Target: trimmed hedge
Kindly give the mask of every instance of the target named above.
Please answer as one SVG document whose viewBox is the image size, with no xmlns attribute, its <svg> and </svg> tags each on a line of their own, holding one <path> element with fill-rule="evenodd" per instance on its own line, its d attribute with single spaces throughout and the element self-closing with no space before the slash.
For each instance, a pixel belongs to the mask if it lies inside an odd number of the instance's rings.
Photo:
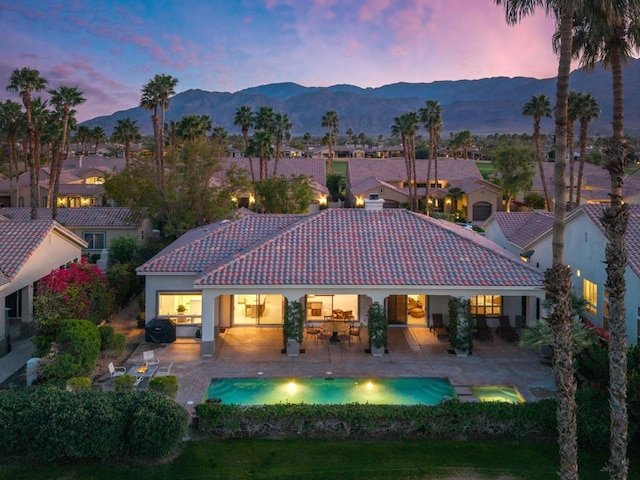
<svg viewBox="0 0 640 480">
<path fill-rule="evenodd" d="M 436 406 L 416 405 L 412 406 L 364 405 L 310 405 L 288 404 L 248 407 L 210 403 L 201 404 L 196 407 L 198 430 L 212 438 L 381 438 L 442 439 L 462 440 L 510 438 L 517 439 L 552 440 L 556 438 L 556 403 L 551 399 L 522 404 L 492 403 L 471 403 L 452 401 Z"/>
<path fill-rule="evenodd" d="M 176 395 L 179 389 L 179 385 L 176 377 L 172 375 L 168 375 L 166 376 L 156 377 L 151 379 L 149 382 L 149 389 L 161 394 L 166 395 L 172 398 Z"/>
<path fill-rule="evenodd" d="M 166 397 L 153 392 L 111 392 L 89 391 L 67 392 L 61 389 L 48 387 L 13 389 L 0 394 L 0 456 L 45 460 L 121 457 L 150 457 L 159 458 L 167 455 L 177 447 L 187 427 L 188 414 L 182 407 Z"/>
</svg>

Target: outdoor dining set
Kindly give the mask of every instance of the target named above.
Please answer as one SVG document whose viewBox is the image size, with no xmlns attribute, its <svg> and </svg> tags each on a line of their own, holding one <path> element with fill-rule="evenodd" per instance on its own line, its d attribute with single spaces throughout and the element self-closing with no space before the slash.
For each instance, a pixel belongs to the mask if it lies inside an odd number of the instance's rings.
<svg viewBox="0 0 640 480">
<path fill-rule="evenodd" d="M 324 321 L 318 325 L 311 321 L 307 321 L 306 326 L 306 338 L 311 337 L 315 338 L 316 345 L 320 341 L 325 342 L 329 345 L 333 344 L 350 346 L 353 338 L 361 342 L 360 334 L 361 332 L 361 323 L 357 321 L 352 311 L 345 311 L 337 309 L 332 311 L 332 315 L 324 317 Z"/>
</svg>

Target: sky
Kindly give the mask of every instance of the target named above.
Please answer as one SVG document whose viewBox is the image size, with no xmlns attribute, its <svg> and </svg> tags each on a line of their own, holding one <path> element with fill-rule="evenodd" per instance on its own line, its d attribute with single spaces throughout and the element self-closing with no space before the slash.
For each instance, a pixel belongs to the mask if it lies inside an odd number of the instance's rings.
<svg viewBox="0 0 640 480">
<path fill-rule="evenodd" d="M 516 26 L 507 26 L 503 6 L 496 6 L 494 0 L 127 0 L 120 1 L 78 0 L 0 0 L 0 84 L 8 85 L 12 70 L 24 67 L 36 68 L 48 82 L 48 89 L 63 85 L 76 87 L 83 92 L 86 102 L 77 108 L 76 120 L 81 121 L 139 106 L 141 88 L 156 74 L 169 74 L 178 79 L 177 93 L 192 89 L 221 92 L 235 92 L 250 87 L 279 82 L 294 82 L 304 86 L 354 85 L 365 88 L 403 82 L 412 83 L 486 78 L 495 76 L 549 78 L 557 75 L 557 58 L 550 47 L 555 22 L 540 10 Z M 0 102 L 9 98 L 18 101 L 17 95 L 0 88 Z"/>
</svg>

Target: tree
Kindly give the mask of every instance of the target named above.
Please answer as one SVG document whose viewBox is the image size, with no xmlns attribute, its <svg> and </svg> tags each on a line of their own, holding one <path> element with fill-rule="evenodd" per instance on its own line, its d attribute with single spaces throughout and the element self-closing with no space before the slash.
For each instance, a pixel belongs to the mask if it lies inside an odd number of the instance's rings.
<svg viewBox="0 0 640 480">
<path fill-rule="evenodd" d="M 13 195 L 13 186 L 14 176 L 19 174 L 18 164 L 17 160 L 18 156 L 17 141 L 19 137 L 23 116 L 20 104 L 7 99 L 4 103 L 0 103 L 0 132 L 7 143 L 9 155 L 9 188 L 10 206 L 17 204 L 17 198 L 14 204 Z"/>
<path fill-rule="evenodd" d="M 303 213 L 307 212 L 308 208 L 314 197 L 312 188 L 309 179 L 305 175 L 293 176 L 287 178 L 282 175 L 278 177 L 269 177 L 255 184 L 256 198 L 257 208 L 264 213 Z"/>
<path fill-rule="evenodd" d="M 305 156 L 309 156 L 310 147 L 310 143 L 312 138 L 311 134 L 309 132 L 305 132 L 303 136 L 303 141 L 305 142 L 306 148 Z"/>
<path fill-rule="evenodd" d="M 218 126 L 213 129 L 211 137 L 212 144 L 214 148 L 214 157 L 219 159 L 226 155 L 227 150 L 228 134 L 224 127 Z"/>
<path fill-rule="evenodd" d="M 52 212 L 52 217 L 55 221 L 57 217 L 57 202 L 59 181 L 62 165 L 62 160 L 68 155 L 69 131 L 70 118 L 74 115 L 73 107 L 80 105 L 86 101 L 81 91 L 76 87 L 69 87 L 63 85 L 54 90 L 49 90 L 51 97 L 51 102 L 62 117 L 63 126 L 62 131 L 62 139 L 59 154 L 54 156 L 54 161 L 52 161 L 49 185 L 49 202 Z"/>
<path fill-rule="evenodd" d="M 625 274 L 627 255 L 625 240 L 628 223 L 628 205 L 623 203 L 622 188 L 624 173 L 625 143 L 623 118 L 624 114 L 623 65 L 640 46 L 640 31 L 637 26 L 640 13 L 640 3 L 629 0 L 604 0 L 599 2 L 584 2 L 576 17 L 575 37 L 576 41 L 572 52 L 581 58 L 581 65 L 591 71 L 600 60 L 603 66 L 611 70 L 613 87 L 613 118 L 612 125 L 613 135 L 605 149 L 604 164 L 610 175 L 611 205 L 603 211 L 602 221 L 607 237 L 605 256 L 607 267 L 607 279 L 605 285 L 605 294 L 609 300 L 610 310 L 609 329 L 610 333 L 609 350 L 610 384 L 609 393 L 611 431 L 610 456 L 607 467 L 611 479 L 626 479 L 628 475 L 627 444 L 628 440 L 627 382 L 627 353 L 625 300 L 626 288 Z"/>
<path fill-rule="evenodd" d="M 524 192 L 531 189 L 534 173 L 533 163 L 535 160 L 535 154 L 532 148 L 526 147 L 511 147 L 500 147 L 496 149 L 492 156 L 492 164 L 496 173 L 494 182 L 502 187 L 504 196 L 506 197 L 506 207 L 509 213 L 511 200 L 516 197 L 519 192 Z"/>
<path fill-rule="evenodd" d="M 556 83 L 555 122 L 554 202 L 554 219 L 552 233 L 552 267 L 545 272 L 545 291 L 550 302 L 548 320 L 554 335 L 553 346 L 554 350 L 553 365 L 557 391 L 557 415 L 558 441 L 560 456 L 560 476 L 562 480 L 578 480 L 578 454 L 575 393 L 576 389 L 573 370 L 571 304 L 571 272 L 569 267 L 564 264 L 564 247 L 566 188 L 565 173 L 566 161 L 568 98 L 573 38 L 573 21 L 577 6 L 586 3 L 580 0 L 495 0 L 496 5 L 504 5 L 507 24 L 515 25 L 524 17 L 534 13 L 537 7 L 543 7 L 547 15 L 554 14 L 558 27 L 558 45 L 559 59 Z"/>
<path fill-rule="evenodd" d="M 586 148 L 588 137 L 588 131 L 589 123 L 594 119 L 599 117 L 600 110 L 598 102 L 590 93 L 582 92 L 579 96 L 577 111 L 580 124 L 579 139 L 579 163 L 576 198 L 576 205 L 580 206 L 584 165 L 586 158 Z"/>
<path fill-rule="evenodd" d="M 138 122 L 127 117 L 126 118 L 118 120 L 112 134 L 112 140 L 123 143 L 125 148 L 124 151 L 126 168 L 130 167 L 131 152 L 130 154 L 131 143 L 140 141 L 141 137 L 140 131 L 136 123 Z"/>
<path fill-rule="evenodd" d="M 92 140 L 94 143 L 94 153 L 97 154 L 98 152 L 100 143 L 106 139 L 106 135 L 103 128 L 100 126 L 95 126 L 91 131 L 91 136 Z"/>
<path fill-rule="evenodd" d="M 548 191 L 546 179 L 543 166 L 543 161 L 541 147 L 541 128 L 540 124 L 543 117 L 547 118 L 551 118 L 551 103 L 549 97 L 543 94 L 533 95 L 529 101 L 523 106 L 522 115 L 532 117 L 534 121 L 534 132 L 533 132 L 536 155 L 536 160 L 539 168 L 539 172 L 541 180 L 545 202 L 545 208 L 551 212 L 551 204 Z"/>
<path fill-rule="evenodd" d="M 245 153 L 247 151 L 249 143 L 248 134 L 249 129 L 253 127 L 254 123 L 254 116 L 252 112 L 251 107 L 244 105 L 236 109 L 234 120 L 234 125 L 241 127 L 242 134 L 244 142 Z M 249 163 L 250 167 L 251 181 L 255 183 L 255 176 L 253 162 L 251 156 L 249 156 Z"/>
<path fill-rule="evenodd" d="M 358 139 L 363 149 L 365 148 L 366 142 L 366 134 L 363 132 L 362 132 L 358 134 Z"/>
<path fill-rule="evenodd" d="M 418 125 L 419 121 L 417 112 L 408 112 L 394 118 L 394 123 L 392 126 L 392 134 L 401 136 L 407 179 L 407 185 L 409 193 L 409 203 L 412 211 L 418 211 L 416 167 L 415 162 L 415 136 L 418 130 Z"/>
<path fill-rule="evenodd" d="M 463 130 L 452 135 L 450 142 L 450 146 L 455 158 L 458 158 L 458 156 L 463 159 L 468 159 L 468 152 L 469 148 L 473 145 L 473 138 L 469 130 Z M 436 182 L 437 184 L 437 177 Z"/>
<path fill-rule="evenodd" d="M 429 159 L 427 167 L 427 177 L 425 187 L 425 204 L 427 216 L 429 213 L 428 193 L 431 175 L 431 162 L 434 161 L 435 165 L 435 182 L 437 186 L 437 149 L 443 126 L 442 108 L 438 102 L 434 100 L 426 100 L 426 106 L 419 110 L 420 119 L 428 133 L 429 137 Z"/>
<path fill-rule="evenodd" d="M 211 118 L 207 115 L 188 114 L 179 120 L 176 125 L 176 138 L 181 141 L 201 142 L 205 140 L 209 131 L 211 131 L 213 124 Z"/>
<path fill-rule="evenodd" d="M 274 178 L 278 172 L 278 163 L 280 156 L 280 151 L 283 140 L 285 139 L 289 140 L 291 136 L 291 132 L 292 124 L 289 119 L 287 114 L 283 114 L 279 112 L 275 114 L 273 127 L 274 127 L 275 159 L 274 162 L 273 174 Z"/>
<path fill-rule="evenodd" d="M 329 148 L 328 169 L 328 174 L 331 175 L 333 174 L 333 154 L 332 147 L 334 143 L 334 135 L 338 134 L 339 122 L 339 118 L 337 112 L 330 110 L 325 113 L 322 118 L 321 126 L 328 129 L 327 136 L 327 143 Z"/>
<path fill-rule="evenodd" d="M 29 167 L 30 177 L 31 219 L 37 219 L 38 197 L 38 176 L 37 167 L 38 163 L 35 152 L 36 142 L 35 131 L 32 116 L 32 93 L 45 90 L 47 84 L 47 80 L 41 76 L 38 70 L 27 67 L 14 70 L 11 75 L 6 90 L 11 91 L 18 92 L 21 97 L 26 114 L 27 126 L 26 146 L 24 150 Z"/>
<path fill-rule="evenodd" d="M 574 208 L 574 175 L 575 153 L 575 123 L 578 119 L 578 110 L 579 93 L 570 90 L 568 100 L 568 112 L 567 135 L 568 144 L 567 144 L 569 168 L 569 190 L 568 209 L 571 210 Z"/>
<path fill-rule="evenodd" d="M 248 156 L 255 156 L 259 158 L 259 168 L 260 172 L 258 181 L 262 181 L 266 178 L 266 174 L 268 161 L 273 155 L 274 152 L 269 132 L 262 130 L 257 130 L 250 140 L 246 151 Z"/>
<path fill-rule="evenodd" d="M 351 146 L 352 142 L 354 136 L 354 132 L 352 128 L 350 127 L 349 127 L 346 132 L 347 138 L 347 144 Z"/>
</svg>

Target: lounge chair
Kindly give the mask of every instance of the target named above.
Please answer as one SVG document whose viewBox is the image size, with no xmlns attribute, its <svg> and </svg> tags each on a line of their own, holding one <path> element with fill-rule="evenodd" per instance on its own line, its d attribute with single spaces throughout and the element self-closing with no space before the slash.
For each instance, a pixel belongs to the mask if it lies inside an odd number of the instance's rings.
<svg viewBox="0 0 640 480">
<path fill-rule="evenodd" d="M 115 367 L 113 363 L 114 362 L 110 362 L 108 366 L 110 374 L 110 375 L 112 379 L 118 377 L 127 373 L 127 369 L 124 367 Z"/>
<path fill-rule="evenodd" d="M 430 328 L 433 333 L 440 339 L 441 336 L 448 336 L 448 330 L 444 324 L 443 315 L 439 313 L 433 313 L 432 316 L 432 323 Z"/>
<path fill-rule="evenodd" d="M 514 327 L 511 326 L 509 316 L 507 315 L 500 315 L 499 318 L 500 325 L 499 330 L 501 337 L 510 342 L 515 342 L 519 340 L 519 336 L 516 331 Z"/>
<path fill-rule="evenodd" d="M 156 365 L 160 363 L 159 359 L 155 356 L 154 350 L 143 351 L 143 359 L 145 364 L 148 365 Z"/>
<path fill-rule="evenodd" d="M 171 375 L 170 371 L 173 365 L 173 362 L 167 366 L 158 368 L 155 374 L 156 377 L 168 376 Z"/>
<path fill-rule="evenodd" d="M 487 324 L 487 320 L 486 315 L 476 315 L 476 337 L 481 341 L 493 341 L 493 336 Z"/>
</svg>

